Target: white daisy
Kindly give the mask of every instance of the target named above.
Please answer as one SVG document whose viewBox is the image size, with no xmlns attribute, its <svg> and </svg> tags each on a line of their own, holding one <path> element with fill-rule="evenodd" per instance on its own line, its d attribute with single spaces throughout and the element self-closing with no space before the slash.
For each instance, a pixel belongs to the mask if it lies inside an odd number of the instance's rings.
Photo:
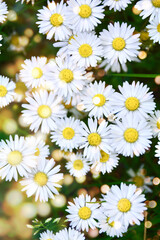
<svg viewBox="0 0 160 240">
<path fill-rule="evenodd" d="M 87 31 L 88 32 L 94 30 L 94 29 L 97 25 L 101 23 L 100 19 L 103 19 L 105 15 L 103 14 L 104 10 L 104 7 L 101 1 L 99 0 L 89 0 L 91 1 L 85 0 L 70 0 L 68 1 L 67 18 L 69 27 L 75 31 L 76 32 L 83 32 Z"/>
<path fill-rule="evenodd" d="M 22 191 L 26 191 L 27 196 L 29 197 L 33 195 L 35 195 L 35 201 L 39 200 L 47 203 L 48 199 L 54 199 L 54 195 L 58 195 L 59 193 L 56 188 L 61 188 L 61 185 L 57 183 L 64 178 L 62 173 L 58 173 L 60 170 L 60 165 L 59 165 L 55 167 L 54 168 L 55 162 L 53 159 L 47 160 L 44 157 L 43 159 L 39 159 L 38 164 L 38 166 L 32 170 L 32 172 L 28 174 L 28 177 L 27 177 L 21 181 L 20 182 L 22 186 L 26 186 L 22 189 Z"/>
<path fill-rule="evenodd" d="M 47 78 L 46 73 L 48 72 L 47 63 L 47 58 L 45 57 L 31 57 L 31 60 L 28 59 L 24 61 L 24 64 L 22 64 L 22 70 L 20 70 L 20 76 L 21 80 L 25 83 L 28 88 L 30 87 L 35 88 L 42 86 L 44 86 L 46 82 Z"/>
<path fill-rule="evenodd" d="M 109 8 L 109 10 L 114 9 L 114 11 L 118 11 L 125 10 L 125 8 L 127 8 L 130 3 L 131 5 L 132 1 L 133 0 L 104 0 L 104 6 L 108 6 Z"/>
<path fill-rule="evenodd" d="M 56 234 L 54 240 L 85 240 L 85 237 L 83 233 L 79 232 L 74 229 L 68 228 L 68 229 L 66 228 L 62 230 L 57 233 Z"/>
<path fill-rule="evenodd" d="M 68 47 L 68 53 L 72 55 L 71 58 L 72 61 L 76 63 L 80 67 L 84 67 L 86 68 L 90 66 L 95 67 L 97 66 L 97 62 L 101 60 L 101 58 L 103 51 L 101 44 L 101 42 L 97 36 L 96 37 L 95 33 L 88 33 L 84 32 L 86 33 L 80 33 L 76 36 L 70 40 L 70 44 L 71 43 Z"/>
<path fill-rule="evenodd" d="M 106 214 L 106 211 L 102 211 L 104 210 L 102 207 L 102 210 L 98 217 L 99 222 L 99 226 L 100 230 L 99 232 L 100 234 L 105 232 L 106 234 L 107 235 L 111 237 L 122 237 L 123 235 L 127 230 L 127 228 L 123 225 L 119 222 L 121 221 L 113 221 L 109 223 L 109 218 Z"/>
<path fill-rule="evenodd" d="M 145 176 L 146 174 L 146 172 L 144 168 L 144 164 L 142 164 L 136 173 L 133 169 L 129 169 L 127 172 L 130 177 L 131 177 L 128 181 L 136 183 L 134 184 L 143 191 L 144 189 L 145 193 L 149 192 L 151 193 L 152 191 L 150 187 L 148 187 L 153 185 L 152 179 L 154 178 L 152 177 Z"/>
<path fill-rule="evenodd" d="M 52 142 L 56 142 L 57 145 L 63 150 L 67 151 L 67 150 L 71 151 L 75 148 L 78 148 L 81 142 L 81 136 L 80 134 L 81 130 L 82 130 L 80 121 L 77 118 L 77 120 L 72 117 L 68 118 L 67 117 L 65 118 L 57 119 L 56 124 L 56 125 L 51 133 L 51 136 Z"/>
<path fill-rule="evenodd" d="M 4 107 L 10 103 L 14 101 L 15 91 L 14 93 L 15 86 L 16 86 L 14 82 L 9 80 L 9 78 L 5 77 L 0 75 L 0 108 Z"/>
<path fill-rule="evenodd" d="M 139 40 L 139 34 L 135 34 L 133 35 L 135 28 L 132 28 L 131 25 L 127 26 L 127 23 L 122 22 L 121 26 L 119 22 L 115 22 L 114 24 L 110 23 L 108 26 L 108 30 L 105 29 L 101 32 L 100 37 L 101 43 L 103 47 L 103 53 L 104 59 L 108 59 L 107 60 L 110 64 L 111 65 L 115 63 L 115 61 L 117 61 L 122 65 L 128 61 L 131 61 L 138 56 L 140 47 L 138 46 L 141 44 Z"/>
<path fill-rule="evenodd" d="M 38 137 L 34 136 L 29 136 L 31 137 L 27 137 L 26 140 L 28 144 L 29 145 L 33 147 L 34 147 L 35 151 L 35 157 L 36 155 L 39 159 L 42 158 L 46 158 L 48 157 L 50 153 L 49 150 L 49 146 L 44 144 L 46 143 L 41 139 L 43 138 L 36 136 Z"/>
<path fill-rule="evenodd" d="M 69 157 L 69 161 L 66 165 L 66 167 L 69 171 L 70 175 L 73 175 L 75 177 L 79 177 L 84 176 L 89 172 L 90 168 L 89 164 L 87 160 L 87 159 L 84 158 L 82 154 L 77 154 L 79 153 L 75 154 L 74 153 Z"/>
<path fill-rule="evenodd" d="M 123 118 L 128 115 L 132 118 L 135 117 L 139 120 L 146 118 L 150 118 L 148 114 L 153 114 L 153 110 L 155 109 L 155 105 L 154 101 L 153 94 L 152 92 L 149 92 L 149 87 L 148 89 L 147 85 L 143 85 L 143 83 L 133 81 L 131 85 L 127 81 L 123 83 L 123 86 L 118 86 L 120 93 L 114 93 L 112 98 L 111 101 L 112 106 L 115 108 L 116 116 L 119 118 Z"/>
<path fill-rule="evenodd" d="M 40 91 L 39 93 L 37 92 L 33 93 L 33 97 L 28 96 L 25 100 L 29 103 L 27 104 L 22 104 L 22 105 L 25 109 L 27 109 L 22 111 L 22 115 L 27 124 L 30 124 L 30 130 L 36 132 L 37 132 L 39 128 L 41 129 L 42 133 L 49 133 L 52 129 L 56 127 L 55 121 L 56 117 L 62 117 L 66 115 L 66 111 L 63 106 L 61 103 L 60 105 L 61 99 L 51 92 L 49 93 L 46 91 Z"/>
<path fill-rule="evenodd" d="M 158 164 L 160 164 L 160 141 L 157 142 L 159 143 L 155 146 L 156 148 L 155 153 L 155 157 L 158 157 L 159 159 Z"/>
<path fill-rule="evenodd" d="M 147 29 L 150 37 L 153 41 L 154 43 L 158 42 L 160 45 L 160 15 L 156 15 L 156 16 L 151 22 L 150 20 L 150 24 L 146 26 Z"/>
<path fill-rule="evenodd" d="M 113 185 L 106 195 L 103 195 L 105 202 L 102 203 L 102 207 L 104 208 L 104 211 L 109 218 L 109 223 L 111 223 L 114 221 L 119 221 L 122 225 L 124 224 L 127 228 L 129 224 L 133 224 L 134 223 L 138 225 L 140 225 L 140 221 L 143 221 L 144 218 L 143 211 L 147 209 L 144 202 L 146 200 L 144 194 L 141 194 L 142 190 L 137 190 L 135 185 L 130 184 L 128 187 L 125 183 L 121 183 L 120 188 L 116 185 Z"/>
<path fill-rule="evenodd" d="M 82 98 L 82 103 L 84 106 L 84 110 L 88 112 L 89 112 L 89 117 L 102 118 L 103 116 L 108 117 L 108 115 L 110 115 L 113 109 L 110 103 L 110 99 L 112 96 L 114 92 L 114 91 L 111 85 L 107 85 L 109 86 L 105 87 L 105 82 L 97 82 L 95 81 L 94 83 L 90 83 L 90 85 L 86 87 L 83 91 L 81 96 Z"/>
<path fill-rule="evenodd" d="M 140 16 L 142 16 L 142 19 L 144 19 L 148 17 L 150 17 L 150 21 L 152 21 L 154 17 L 157 17 L 155 16 L 160 15 L 160 0 L 141 0 L 136 3 L 135 8 L 141 11 Z"/>
<path fill-rule="evenodd" d="M 98 206 L 99 208 L 99 203 L 94 203 L 96 202 L 96 198 L 91 199 L 91 197 L 87 194 L 85 197 L 83 194 L 73 199 L 74 203 L 70 202 L 69 201 L 69 206 L 68 206 L 66 211 L 70 214 L 66 216 L 71 223 L 70 224 L 72 227 L 73 229 L 74 227 L 78 230 L 82 230 L 82 231 L 86 230 L 87 232 L 89 231 L 89 227 L 93 229 L 96 227 L 98 227 L 98 224 L 96 220 L 98 216 L 99 212 Z"/>
<path fill-rule="evenodd" d="M 0 23 L 2 23 L 6 21 L 7 16 L 8 12 L 8 8 L 6 3 L 4 2 L 2 1 L 4 0 L 0 0 Z"/>
<path fill-rule="evenodd" d="M 85 68 L 81 67 L 81 68 L 76 65 L 78 64 L 76 64 L 69 59 L 71 58 L 63 59 L 59 57 L 57 58 L 56 58 L 55 62 L 50 62 L 49 67 L 49 71 L 47 76 L 50 81 L 53 85 L 54 92 L 60 97 L 64 98 L 66 103 L 70 103 L 71 99 L 72 98 L 73 98 L 75 94 L 79 94 L 82 89 L 88 84 L 86 73 Z"/>
<path fill-rule="evenodd" d="M 40 236 L 39 240 L 55 240 L 55 236 L 52 231 L 47 230 L 47 231 L 41 233 Z"/>
<path fill-rule="evenodd" d="M 36 161 L 35 150 L 33 146 L 29 146 L 25 140 L 24 141 L 24 137 L 18 137 L 18 135 L 15 135 L 14 140 L 10 134 L 9 140 L 3 141 L 5 140 L 1 140 L 0 145 L 0 175 L 2 179 L 6 178 L 6 181 L 11 181 L 13 178 L 16 182 L 18 179 L 18 174 L 23 177 L 23 176 L 27 176 L 30 171 L 31 173 L 31 169 L 36 166 L 37 162 Z"/>
<path fill-rule="evenodd" d="M 112 145 L 116 152 L 123 155 L 124 156 L 128 156 L 133 157 L 134 155 L 139 156 L 145 153 L 145 151 L 149 149 L 151 143 L 150 139 L 152 138 L 152 131 L 146 120 L 144 120 L 138 121 L 136 114 L 134 117 L 130 116 L 123 117 L 122 122 L 121 122 L 117 120 L 116 123 L 111 126 L 111 131 Z"/>
<path fill-rule="evenodd" d="M 80 123 L 82 124 L 81 135 L 82 139 L 81 140 L 81 144 L 80 148 L 84 148 L 84 152 L 83 153 L 85 157 L 86 157 L 92 161 L 98 161 L 101 157 L 101 150 L 105 151 L 107 153 L 112 150 L 111 146 L 110 137 L 110 128 L 105 120 L 101 122 L 99 126 L 97 126 L 97 120 L 89 119 L 88 120 L 88 128 L 84 122 Z"/>
<path fill-rule="evenodd" d="M 149 119 L 150 125 L 151 126 L 154 137 L 159 136 L 160 136 L 160 110 L 156 111 L 155 110 L 154 115 L 153 113 Z"/>
<path fill-rule="evenodd" d="M 60 48 L 57 53 L 56 55 L 62 58 L 68 57 L 69 53 L 68 55 L 68 50 L 69 44 L 71 44 L 70 40 L 73 39 L 74 39 L 75 35 L 71 32 L 71 33 L 67 38 L 62 41 L 54 43 L 53 46 L 57 48 Z"/>
<path fill-rule="evenodd" d="M 103 60 L 99 66 L 100 68 L 102 67 L 106 67 L 103 69 L 107 72 L 110 68 L 112 72 L 119 72 L 117 73 L 121 72 L 121 68 L 124 72 L 127 72 L 128 69 L 126 63 L 124 63 L 120 64 L 118 59 L 114 59 L 116 60 L 111 64 L 109 60 L 108 59 L 104 59 L 106 60 Z"/>
<path fill-rule="evenodd" d="M 39 21 L 37 23 L 39 28 L 39 32 L 45 34 L 47 34 L 47 39 L 51 40 L 54 36 L 55 40 L 55 41 L 60 40 L 65 40 L 71 34 L 71 30 L 67 27 L 67 19 L 66 15 L 67 11 L 67 7 L 66 4 L 62 1 L 59 3 L 55 3 L 53 0 L 52 2 L 48 1 L 48 7 L 43 7 L 43 9 L 37 11 L 40 12 L 37 14 L 38 18 Z"/>
<path fill-rule="evenodd" d="M 107 153 L 102 150 L 99 152 L 101 153 L 101 157 L 100 160 L 97 161 L 93 163 L 92 168 L 96 167 L 95 168 L 97 172 L 102 172 L 102 174 L 109 173 L 116 167 L 118 166 L 119 159 L 118 155 L 112 152 Z M 92 164 L 92 161 L 91 162 Z"/>
</svg>

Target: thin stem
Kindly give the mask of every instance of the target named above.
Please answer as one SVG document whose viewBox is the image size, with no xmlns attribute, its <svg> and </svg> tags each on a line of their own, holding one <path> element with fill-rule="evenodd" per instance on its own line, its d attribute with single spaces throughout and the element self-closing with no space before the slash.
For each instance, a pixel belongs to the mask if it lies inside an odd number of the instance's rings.
<svg viewBox="0 0 160 240">
<path fill-rule="evenodd" d="M 147 212 L 145 210 L 145 215 L 144 228 L 144 238 L 142 239 L 146 240 L 147 236 L 147 231 L 146 224 L 145 224 L 147 220 Z"/>
</svg>

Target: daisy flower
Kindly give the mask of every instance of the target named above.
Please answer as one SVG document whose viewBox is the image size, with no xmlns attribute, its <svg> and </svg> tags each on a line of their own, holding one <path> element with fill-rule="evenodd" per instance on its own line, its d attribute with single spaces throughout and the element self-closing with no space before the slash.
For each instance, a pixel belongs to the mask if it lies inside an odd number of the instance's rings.
<svg viewBox="0 0 160 240">
<path fill-rule="evenodd" d="M 53 46 L 57 48 L 60 48 L 57 53 L 56 55 L 62 58 L 64 58 L 68 56 L 69 55 L 68 52 L 68 48 L 69 44 L 71 44 L 70 40 L 73 39 L 74 39 L 75 35 L 71 32 L 69 36 L 65 39 L 62 41 L 58 41 L 60 42 L 53 43 Z"/>
<path fill-rule="evenodd" d="M 6 16 L 8 13 L 8 8 L 6 3 L 4 2 L 2 1 L 4 0 L 0 0 L 0 23 L 2 23 L 6 21 L 7 16 Z"/>
<path fill-rule="evenodd" d="M 143 20 L 144 19 L 148 17 L 150 17 L 150 21 L 152 21 L 155 17 L 160 15 L 160 0 L 141 0 L 136 3 L 135 8 L 139 10 L 140 12 L 141 10 L 140 17 L 141 15 Z"/>
<path fill-rule="evenodd" d="M 117 61 L 122 65 L 128 61 L 131 61 L 138 56 L 140 47 L 138 46 L 142 43 L 139 42 L 139 34 L 135 34 L 133 35 L 135 28 L 132 28 L 131 25 L 127 26 L 127 23 L 122 22 L 121 26 L 119 22 L 115 22 L 114 24 L 110 23 L 108 26 L 108 30 L 104 29 L 100 34 L 101 46 L 102 44 L 103 50 L 103 55 L 105 60 L 106 58 L 109 63 L 110 61 L 110 65 L 114 64 L 116 60 Z"/>
<path fill-rule="evenodd" d="M 155 157 L 157 157 L 159 158 L 158 164 L 160 164 L 160 141 L 158 141 L 158 144 L 154 147 L 156 147 L 155 154 L 156 152 Z"/>
<path fill-rule="evenodd" d="M 111 85 L 107 85 L 109 86 L 105 87 L 105 82 L 99 81 L 101 82 L 97 82 L 95 81 L 94 83 L 90 83 L 90 85 L 86 87 L 83 91 L 81 96 L 82 98 L 82 103 L 84 106 L 84 111 L 89 112 L 89 117 L 102 118 L 103 116 L 108 117 L 108 115 L 110 115 L 112 111 L 112 107 L 110 103 L 110 99 L 112 96 L 114 92 L 114 91 Z"/>
<path fill-rule="evenodd" d="M 15 87 L 15 83 L 14 82 L 9 80 L 9 78 L 5 77 L 0 75 L 0 108 L 4 107 L 10 103 L 14 101 L 15 92 L 14 91 Z"/>
<path fill-rule="evenodd" d="M 48 157 L 50 153 L 49 150 L 49 146 L 47 145 L 45 145 L 45 143 L 42 139 L 42 138 L 34 136 L 30 136 L 32 137 L 27 137 L 26 140 L 28 144 L 29 145 L 33 147 L 34 145 L 35 153 L 35 157 L 36 155 L 39 159 L 42 158 L 46 158 Z"/>
<path fill-rule="evenodd" d="M 56 117 L 62 117 L 66 115 L 66 112 L 62 104 L 60 104 L 61 100 L 59 97 L 55 96 L 52 92 L 48 93 L 47 91 L 40 91 L 39 93 L 37 92 L 33 93 L 33 97 L 28 96 L 25 100 L 29 103 L 27 104 L 22 104 L 22 107 L 26 109 L 22 111 L 22 115 L 27 124 L 30 124 L 30 130 L 36 132 L 40 129 L 41 129 L 42 133 L 49 133 L 52 129 L 56 127 L 55 121 Z"/>
<path fill-rule="evenodd" d="M 46 82 L 47 78 L 46 74 L 48 70 L 47 65 L 47 58 L 45 57 L 31 57 L 31 60 L 28 59 L 24 61 L 24 64 L 22 64 L 22 68 L 24 68 L 20 70 L 20 76 L 21 80 L 25 83 L 28 88 L 30 87 L 35 88 L 42 86 L 44 86 Z"/>
<path fill-rule="evenodd" d="M 37 23 L 39 28 L 39 32 L 45 34 L 47 34 L 47 39 L 51 40 L 54 36 L 55 40 L 55 41 L 60 40 L 65 40 L 71 34 L 71 30 L 68 28 L 67 23 L 67 19 L 66 15 L 67 11 L 67 7 L 66 4 L 62 1 L 59 3 L 55 3 L 53 0 L 52 2 L 48 1 L 47 5 L 49 6 L 47 7 L 43 7 L 43 9 L 37 11 L 40 12 L 37 14 L 38 18 L 39 21 Z"/>
<path fill-rule="evenodd" d="M 95 67 L 97 66 L 97 62 L 101 60 L 101 58 L 103 51 L 101 44 L 101 42 L 94 32 L 88 33 L 84 32 L 86 33 L 80 33 L 76 36 L 70 40 L 70 44 L 71 43 L 68 47 L 68 53 L 73 56 L 71 56 L 71 60 L 76 63 L 80 67 L 84 67 L 86 68 L 90 66 Z"/>
<path fill-rule="evenodd" d="M 68 228 L 66 228 L 62 230 L 57 233 L 56 234 L 54 240 L 71 240 L 69 239 L 76 240 L 85 240 L 85 238 L 84 234 L 79 232 L 74 229 L 70 228 L 66 229 Z"/>
<path fill-rule="evenodd" d="M 83 32 L 87 31 L 88 32 L 94 30 L 94 29 L 97 25 L 101 23 L 100 19 L 103 19 L 105 15 L 103 14 L 104 10 L 104 7 L 101 1 L 99 0 L 90 0 L 92 1 L 84 0 L 69 0 L 68 3 L 67 15 L 68 23 L 69 27 L 75 31 L 79 33 L 79 32 Z"/>
<path fill-rule="evenodd" d="M 33 167 L 35 167 L 37 163 L 36 162 L 35 150 L 33 146 L 29 146 L 25 140 L 24 137 L 18 137 L 18 135 L 15 135 L 14 140 L 10 134 L 9 140 L 3 141 L 5 140 L 1 140 L 0 145 L 0 175 L 2 179 L 6 178 L 6 181 L 11 181 L 13 178 L 16 182 L 18 179 L 18 174 L 23 177 L 23 176 L 27 176 Z"/>
<path fill-rule="evenodd" d="M 134 117 L 127 115 L 129 116 L 124 117 L 121 122 L 117 120 L 116 123 L 111 126 L 111 131 L 112 145 L 116 152 L 123 155 L 124 156 L 128 156 L 133 157 L 134 155 L 139 156 L 145 153 L 145 151 L 149 149 L 151 143 L 150 139 L 152 138 L 152 131 L 146 120 L 144 120 L 138 121 L 136 114 Z"/>
<path fill-rule="evenodd" d="M 61 185 L 57 183 L 64 178 L 62 173 L 58 173 L 60 170 L 60 165 L 59 165 L 55 167 L 54 168 L 55 162 L 53 159 L 47 160 L 44 157 L 43 159 L 39 159 L 37 167 L 33 169 L 31 173 L 29 173 L 27 177 L 21 181 L 20 182 L 23 187 L 22 191 L 26 191 L 27 196 L 29 197 L 33 195 L 35 195 L 35 201 L 39 200 L 47 203 L 48 199 L 54 199 L 54 195 L 58 195 L 59 193 L 56 188 L 61 188 Z"/>
<path fill-rule="evenodd" d="M 99 213 L 99 203 L 96 203 L 96 198 L 91 199 L 91 197 L 87 194 L 85 197 L 83 194 L 73 199 L 74 203 L 70 202 L 69 201 L 69 206 L 68 206 L 66 211 L 70 214 L 66 216 L 71 223 L 70 224 L 73 229 L 74 227 L 78 230 L 82 230 L 82 231 L 86 230 L 87 232 L 89 231 L 89 227 L 93 229 L 96 227 L 98 227 L 98 224 L 96 220 Z"/>
<path fill-rule="evenodd" d="M 117 73 L 121 72 L 121 68 L 124 72 L 127 72 L 128 69 L 126 63 L 124 63 L 120 64 L 118 59 L 114 59 L 116 60 L 111 64 L 109 60 L 108 59 L 102 60 L 101 64 L 98 66 L 101 68 L 105 67 L 104 68 L 104 70 L 107 72 L 110 68 L 112 72 L 119 72 Z"/>
<path fill-rule="evenodd" d="M 121 183 L 120 188 L 116 185 L 113 185 L 110 190 L 106 195 L 103 195 L 104 199 L 106 202 L 102 203 L 102 206 L 105 213 L 109 218 L 109 222 L 110 224 L 114 221 L 118 221 L 127 228 L 129 224 L 131 224 L 136 223 L 134 224 L 140 225 L 140 221 L 143 221 L 144 217 L 143 213 L 146 209 L 144 201 L 146 200 L 144 194 L 141 194 L 142 190 L 137 190 L 135 185 L 130 184 L 128 187 L 125 183 Z"/>
<path fill-rule="evenodd" d="M 129 169 L 127 172 L 127 173 L 131 178 L 127 181 L 130 181 L 131 183 L 131 181 L 135 183 L 135 185 L 143 191 L 144 189 L 145 193 L 151 192 L 149 193 L 153 192 L 152 191 L 150 187 L 148 187 L 153 185 L 152 181 L 153 177 L 149 177 L 145 176 L 145 173 L 144 164 L 142 164 L 136 173 L 133 169 Z"/>
<path fill-rule="evenodd" d="M 118 86 L 120 93 L 114 93 L 112 100 L 111 98 L 111 103 L 114 108 L 116 113 L 118 113 L 115 115 L 119 118 L 122 118 L 128 115 L 132 118 L 135 117 L 139 120 L 146 118 L 150 118 L 148 114 L 153 114 L 153 110 L 154 110 L 156 105 L 155 105 L 154 101 L 153 94 L 152 92 L 149 92 L 149 87 L 148 89 L 147 85 L 143 85 L 143 83 L 133 81 L 130 85 L 127 81 L 123 83 L 123 86 Z"/>
<path fill-rule="evenodd" d="M 102 172 L 102 174 L 108 173 L 112 172 L 113 169 L 118 166 L 119 160 L 119 159 L 118 155 L 112 152 L 107 153 L 102 150 L 100 151 L 101 155 L 101 159 L 100 157 L 99 161 L 94 162 L 91 168 L 95 168 L 97 172 Z M 92 161 L 91 162 L 92 164 Z"/>
<path fill-rule="evenodd" d="M 38 240 L 55 240 L 55 236 L 52 231 L 47 230 L 47 231 L 41 233 L 40 235 L 40 239 Z"/>
<path fill-rule="evenodd" d="M 82 127 L 81 131 L 80 131 L 82 139 L 80 148 L 84 148 L 84 150 L 83 155 L 92 161 L 98 161 L 101 157 L 101 150 L 105 151 L 107 153 L 112 150 L 110 140 L 110 128 L 105 120 L 101 122 L 99 126 L 97 126 L 97 120 L 89 119 L 88 120 L 88 128 L 84 122 L 81 123 Z"/>
<path fill-rule="evenodd" d="M 154 115 L 153 113 L 149 119 L 149 123 L 152 129 L 152 130 L 154 137 L 159 136 L 160 134 L 160 110 L 158 110 L 154 112 Z"/>
<path fill-rule="evenodd" d="M 80 134 L 81 130 L 82 130 L 80 121 L 77 118 L 77 120 L 72 117 L 67 118 L 67 117 L 65 118 L 57 119 L 56 124 L 56 125 L 51 133 L 51 136 L 52 142 L 56 142 L 56 143 L 61 149 L 66 151 L 68 150 L 71 152 L 74 148 L 78 148 L 81 142 L 81 136 Z"/>
<path fill-rule="evenodd" d="M 100 234 L 105 232 L 106 234 L 107 235 L 111 237 L 122 237 L 123 235 L 127 230 L 127 228 L 118 221 L 115 221 L 109 222 L 109 218 L 106 214 L 106 211 L 103 211 L 103 207 L 102 210 L 98 217 L 99 222 L 99 226 L 100 230 L 99 232 Z"/>
<path fill-rule="evenodd" d="M 84 158 L 82 154 L 77 154 L 79 153 L 75 154 L 74 153 L 70 156 L 69 161 L 66 165 L 66 167 L 69 171 L 70 175 L 73 175 L 75 177 L 79 177 L 84 176 L 89 172 L 90 168 L 89 164 L 87 160 L 87 159 Z"/>
<path fill-rule="evenodd" d="M 150 24 L 146 26 L 147 29 L 150 37 L 153 41 L 154 43 L 158 42 L 160 45 L 160 15 L 156 15 L 156 16 L 151 22 L 150 20 Z"/>
<path fill-rule="evenodd" d="M 110 10 L 114 9 L 114 11 L 118 11 L 125 10 L 125 8 L 127 8 L 130 3 L 131 5 L 132 1 L 133 0 L 117 0 L 119 1 L 111 0 L 104 0 L 104 6 L 108 6 L 109 7 L 109 11 Z"/>
<path fill-rule="evenodd" d="M 56 58 L 55 62 L 50 62 L 49 67 L 49 71 L 47 76 L 50 81 L 53 85 L 53 88 L 56 94 L 60 97 L 64 98 L 66 103 L 70 103 L 71 99 L 72 98 L 73 98 L 75 94 L 79 94 L 82 89 L 88 84 L 87 77 L 86 75 L 85 77 L 86 72 L 84 67 L 78 67 L 75 63 L 70 60 L 70 58 L 63 59 L 59 57 L 57 58 Z"/>
</svg>

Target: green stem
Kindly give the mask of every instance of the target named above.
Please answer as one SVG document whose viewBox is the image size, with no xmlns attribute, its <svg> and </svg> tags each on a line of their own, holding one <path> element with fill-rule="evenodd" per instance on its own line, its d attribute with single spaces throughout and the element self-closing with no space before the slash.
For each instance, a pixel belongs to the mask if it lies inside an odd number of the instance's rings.
<svg viewBox="0 0 160 240">
<path fill-rule="evenodd" d="M 160 76 L 160 75 L 156 74 L 129 74 L 125 73 L 119 74 L 120 73 L 116 74 L 109 74 L 105 75 L 108 77 L 112 76 L 121 77 L 128 77 L 143 78 L 154 78 L 158 76 Z"/>
</svg>

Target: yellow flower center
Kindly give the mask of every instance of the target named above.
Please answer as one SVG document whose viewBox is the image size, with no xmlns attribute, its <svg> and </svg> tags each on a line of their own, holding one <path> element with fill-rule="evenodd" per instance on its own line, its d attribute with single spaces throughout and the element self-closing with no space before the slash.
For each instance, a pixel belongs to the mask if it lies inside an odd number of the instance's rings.
<svg viewBox="0 0 160 240">
<path fill-rule="evenodd" d="M 160 118 L 157 122 L 157 128 L 160 129 Z"/>
<path fill-rule="evenodd" d="M 92 212 L 91 212 L 90 208 L 86 207 L 81 207 L 79 210 L 78 214 L 81 219 L 86 220 L 90 218 Z"/>
<path fill-rule="evenodd" d="M 90 56 L 91 56 L 93 51 L 92 52 L 92 47 L 88 44 L 82 44 L 79 48 L 79 53 L 82 57 L 86 58 Z"/>
<path fill-rule="evenodd" d="M 24 93 L 28 90 L 27 89 L 26 85 L 22 82 L 16 82 L 16 86 L 15 91 L 17 94 L 23 94 L 21 95 L 26 94 Z"/>
<path fill-rule="evenodd" d="M 140 39 L 143 41 L 145 41 L 149 39 L 149 33 L 144 31 L 143 30 L 140 34 Z"/>
<path fill-rule="evenodd" d="M 112 43 L 113 48 L 117 51 L 120 51 L 124 49 L 126 45 L 125 40 L 123 38 L 119 37 L 118 37 L 114 39 Z"/>
<path fill-rule="evenodd" d="M 144 185 L 144 179 L 140 176 L 136 176 L 133 178 L 133 182 L 135 182 L 135 185 L 138 187 L 140 187 Z"/>
<path fill-rule="evenodd" d="M 160 24 L 158 24 L 157 27 L 157 31 L 160 32 Z"/>
<path fill-rule="evenodd" d="M 93 98 L 92 100 L 95 106 L 101 107 L 102 106 L 105 104 L 106 100 L 105 96 L 102 94 L 96 94 Z"/>
<path fill-rule="evenodd" d="M 97 133 L 92 133 L 88 135 L 88 141 L 91 146 L 98 146 L 101 142 L 101 138 L 99 134 Z"/>
<path fill-rule="evenodd" d="M 109 224 L 109 220 L 110 218 L 108 216 L 107 221 L 107 222 L 110 227 L 114 227 L 115 223 L 114 221 L 110 223 Z"/>
<path fill-rule="evenodd" d="M 83 166 L 83 161 L 81 160 L 75 160 L 73 164 L 73 168 L 77 170 L 81 170 L 82 169 L 84 165 Z"/>
<path fill-rule="evenodd" d="M 41 155 L 40 154 L 40 152 L 39 148 L 36 148 L 36 151 L 34 155 L 37 156 Z"/>
<path fill-rule="evenodd" d="M 138 138 L 139 135 L 137 130 L 133 128 L 127 128 L 129 129 L 125 130 L 124 134 L 124 138 L 127 142 L 132 143 L 136 142 Z"/>
<path fill-rule="evenodd" d="M 152 3 L 154 7 L 160 8 L 160 0 L 152 0 Z"/>
<path fill-rule="evenodd" d="M 39 105 L 38 111 L 37 111 L 39 116 L 42 118 L 46 118 L 50 117 L 52 113 L 51 108 L 47 105 L 41 105 L 40 107 Z"/>
<path fill-rule="evenodd" d="M 102 150 L 101 151 L 100 150 L 101 154 L 100 162 L 104 163 L 108 161 L 109 159 L 109 154 L 108 154 Z"/>
<path fill-rule="evenodd" d="M 47 175 L 43 172 L 40 172 L 36 173 L 34 177 L 34 181 L 40 186 L 42 186 L 46 185 L 46 184 L 48 180 L 48 179 Z"/>
<path fill-rule="evenodd" d="M 50 20 L 51 24 L 55 27 L 59 27 L 58 26 L 62 25 L 63 21 L 63 18 L 60 14 L 56 13 L 54 14 L 52 14 L 51 18 L 50 16 Z"/>
<path fill-rule="evenodd" d="M 43 74 L 42 70 L 40 69 L 42 68 L 36 67 L 32 69 L 32 77 L 36 79 L 41 78 Z"/>
<path fill-rule="evenodd" d="M 67 127 L 63 130 L 62 134 L 64 138 L 68 140 L 72 139 L 75 135 L 75 132 L 72 128 L 68 127 Z"/>
<path fill-rule="evenodd" d="M 126 198 L 121 198 L 123 199 L 120 199 L 117 206 L 119 211 L 124 212 L 128 212 L 130 210 L 131 206 L 131 202 Z"/>
<path fill-rule="evenodd" d="M 130 97 L 126 99 L 125 104 L 126 108 L 131 111 L 135 111 L 139 106 L 140 104 L 139 100 L 135 97 Z"/>
<path fill-rule="evenodd" d="M 92 15 L 92 10 L 89 5 L 85 4 L 84 4 L 80 6 L 79 9 L 79 14 L 82 18 L 86 18 L 90 17 L 91 13 Z"/>
<path fill-rule="evenodd" d="M 74 77 L 73 72 L 69 69 L 64 69 L 60 71 L 59 76 L 60 80 L 67 82 L 65 83 L 70 83 L 73 79 Z"/>
<path fill-rule="evenodd" d="M 16 151 L 11 151 L 8 155 L 7 160 L 10 165 L 15 166 L 16 166 L 22 162 L 22 156 L 21 152 L 14 150 Z"/>
<path fill-rule="evenodd" d="M 4 97 L 7 93 L 7 88 L 5 86 L 1 85 L 0 86 L 0 97 Z"/>
</svg>

